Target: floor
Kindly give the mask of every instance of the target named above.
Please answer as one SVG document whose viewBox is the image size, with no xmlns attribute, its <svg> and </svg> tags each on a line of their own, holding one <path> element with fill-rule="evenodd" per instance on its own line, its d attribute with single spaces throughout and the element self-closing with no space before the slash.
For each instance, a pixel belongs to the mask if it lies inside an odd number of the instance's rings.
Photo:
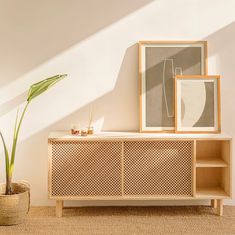
<svg viewBox="0 0 235 235">
<path fill-rule="evenodd" d="M 172 234 L 176 235 L 189 234 L 198 235 L 196 234 L 230 235 L 235 234 L 235 207 L 228 206 L 224 206 L 224 216 L 220 217 L 215 214 L 215 209 L 208 207 L 189 206 L 185 207 L 178 207 L 98 207 L 76 208 L 68 208 L 64 209 L 62 218 L 55 218 L 55 211 L 53 207 L 32 207 L 24 223 L 16 226 L 0 226 L 0 235 L 22 234 L 43 235 L 49 234 L 52 235 L 57 234 L 74 235 L 72 234 L 85 235 L 89 234 L 96 235 L 105 235 L 120 234 L 125 235 L 144 234 L 148 235 L 155 234 Z"/>
</svg>

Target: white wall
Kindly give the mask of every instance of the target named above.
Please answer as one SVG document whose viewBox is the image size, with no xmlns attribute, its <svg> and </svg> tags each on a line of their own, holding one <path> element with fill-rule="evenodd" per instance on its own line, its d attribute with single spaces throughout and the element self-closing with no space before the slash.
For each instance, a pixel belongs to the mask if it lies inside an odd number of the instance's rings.
<svg viewBox="0 0 235 235">
<path fill-rule="evenodd" d="M 47 136 L 50 131 L 69 129 L 72 123 L 87 126 L 90 106 L 92 105 L 94 113 L 94 124 L 96 129 L 109 130 L 138 130 L 138 54 L 137 41 L 142 40 L 208 40 L 209 46 L 209 73 L 222 75 L 222 129 L 235 137 L 235 126 L 233 122 L 235 116 L 234 89 L 235 85 L 234 68 L 235 46 L 234 42 L 235 32 L 235 1 L 231 0 L 224 1 L 216 0 L 131 0 L 127 1 L 101 0 L 69 0 L 33 1 L 29 0 L 15 1 L 0 0 L 0 109 L 0 128 L 6 137 L 8 144 L 11 141 L 16 110 L 22 106 L 29 85 L 48 76 L 60 73 L 68 73 L 69 77 L 35 100 L 31 105 L 24 120 L 17 153 L 14 178 L 28 180 L 31 184 L 32 205 L 44 205 L 53 204 L 47 198 Z M 4 180 L 4 171 L 3 151 L 1 147 L 0 170 L 0 183 Z M 226 202 L 235 204 L 235 200 Z"/>
</svg>

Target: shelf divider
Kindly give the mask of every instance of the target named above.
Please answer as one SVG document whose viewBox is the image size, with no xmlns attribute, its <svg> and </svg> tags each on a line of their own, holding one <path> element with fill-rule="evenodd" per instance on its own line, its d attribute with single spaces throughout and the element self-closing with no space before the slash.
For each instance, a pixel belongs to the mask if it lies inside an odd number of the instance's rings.
<svg viewBox="0 0 235 235">
<path fill-rule="evenodd" d="M 220 159 L 197 159 L 196 162 L 196 167 L 228 167 L 228 165 L 224 160 Z"/>
<path fill-rule="evenodd" d="M 229 195 L 220 187 L 204 187 L 206 188 L 202 187 L 204 188 L 197 188 L 196 191 L 196 198 L 207 199 L 207 198 L 209 199 L 214 198 L 218 199 L 223 198 L 229 198 Z"/>
</svg>

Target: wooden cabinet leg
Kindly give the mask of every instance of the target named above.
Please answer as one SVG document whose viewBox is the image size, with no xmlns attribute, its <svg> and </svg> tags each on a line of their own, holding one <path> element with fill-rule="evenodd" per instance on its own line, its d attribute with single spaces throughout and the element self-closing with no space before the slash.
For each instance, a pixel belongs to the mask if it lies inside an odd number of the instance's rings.
<svg viewBox="0 0 235 235">
<path fill-rule="evenodd" d="M 217 208 L 217 199 L 212 199 L 211 201 L 211 205 L 213 208 Z"/>
<path fill-rule="evenodd" d="M 223 214 L 223 200 L 222 199 L 218 199 L 217 202 L 218 206 L 217 204 L 217 214 L 220 216 L 224 215 Z"/>
<path fill-rule="evenodd" d="M 56 217 L 62 217 L 63 202 L 63 200 L 57 200 L 56 203 Z"/>
</svg>

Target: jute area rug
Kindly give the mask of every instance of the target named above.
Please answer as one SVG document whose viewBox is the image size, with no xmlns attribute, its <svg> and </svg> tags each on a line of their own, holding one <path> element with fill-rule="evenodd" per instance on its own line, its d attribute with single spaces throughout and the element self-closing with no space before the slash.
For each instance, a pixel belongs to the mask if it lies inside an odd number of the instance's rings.
<svg viewBox="0 0 235 235">
<path fill-rule="evenodd" d="M 75 234 L 82 235 L 113 235 L 111 234 L 132 235 L 152 235 L 173 234 L 179 235 L 190 234 L 195 235 L 199 234 L 214 235 L 235 235 L 235 207 L 227 206 L 224 207 L 224 216 L 220 217 L 215 214 L 215 210 L 210 207 L 205 207 L 192 206 L 188 207 L 98 207 L 76 208 L 67 208 L 63 210 L 63 218 L 55 218 L 55 211 L 53 207 L 35 207 L 31 208 L 29 215 L 24 223 L 16 226 L 0 226 L 0 234 L 5 235 L 18 234 L 16 235 L 27 234 L 38 235 L 42 234 L 59 235 L 71 235 Z"/>
</svg>

